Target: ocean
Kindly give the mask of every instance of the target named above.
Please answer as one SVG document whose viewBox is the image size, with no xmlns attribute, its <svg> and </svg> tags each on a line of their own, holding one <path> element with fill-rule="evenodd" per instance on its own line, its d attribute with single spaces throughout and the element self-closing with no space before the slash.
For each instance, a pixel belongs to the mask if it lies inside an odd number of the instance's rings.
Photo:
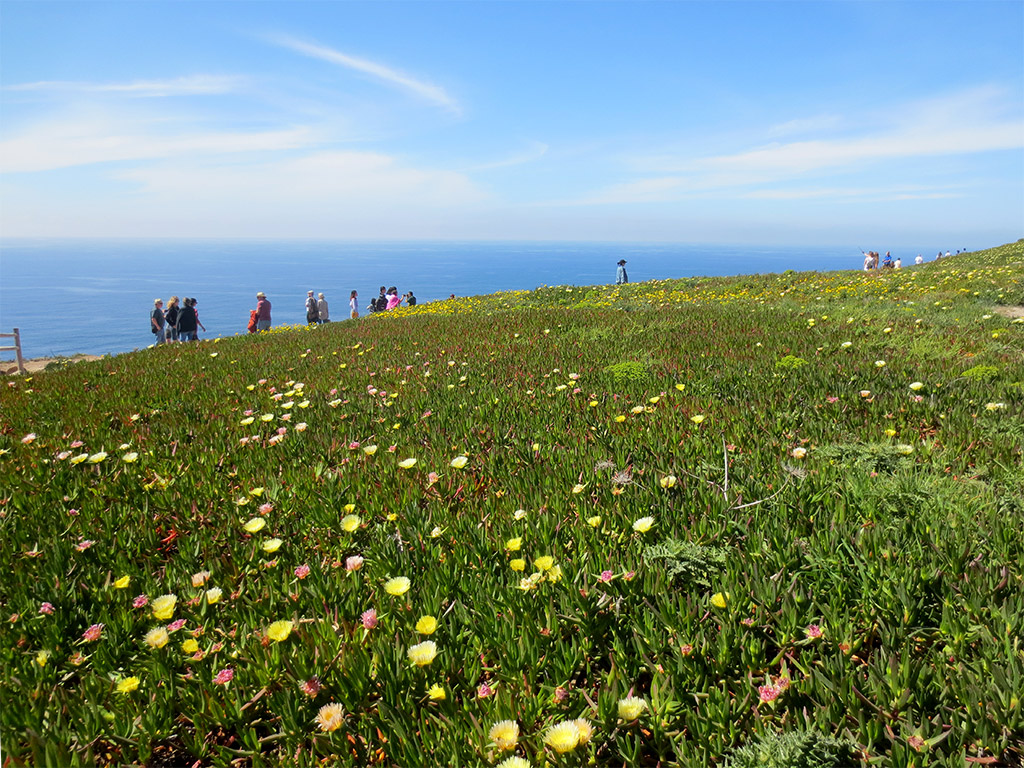
<svg viewBox="0 0 1024 768">
<path fill-rule="evenodd" d="M 123 240 L 6 239 L 0 243 L 0 333 L 19 327 L 25 357 L 120 353 L 152 344 L 148 315 L 156 298 L 196 296 L 200 318 L 208 330 L 203 339 L 244 333 L 257 291 L 264 291 L 272 303 L 274 325 L 305 323 L 304 301 L 308 290 L 325 293 L 333 320 L 346 319 L 349 293 L 357 289 L 362 312 L 381 285 L 396 286 L 400 295 L 412 290 L 420 302 L 536 287 L 543 285 L 590 285 L 614 282 L 616 261 L 625 258 L 631 282 L 681 277 L 861 268 L 859 247 L 769 247 L 678 244 L 483 242 L 394 242 L 226 240 Z M 919 250 L 928 257 L 937 247 L 898 252 L 908 264 Z M 4 352 L 1 359 L 13 359 L 13 353 Z"/>
</svg>

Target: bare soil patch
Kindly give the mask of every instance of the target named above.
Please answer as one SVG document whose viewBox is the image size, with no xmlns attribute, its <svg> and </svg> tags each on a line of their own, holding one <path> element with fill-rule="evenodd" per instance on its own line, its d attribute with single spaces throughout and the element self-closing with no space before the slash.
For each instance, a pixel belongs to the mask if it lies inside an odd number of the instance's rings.
<svg viewBox="0 0 1024 768">
<path fill-rule="evenodd" d="M 84 354 L 79 354 L 68 357 L 54 357 L 36 358 L 23 361 L 27 374 L 33 374 L 45 370 L 47 366 L 55 363 L 60 364 L 69 364 L 81 362 L 101 360 L 100 356 Z M 0 361 L 0 375 L 8 376 L 18 374 L 17 362 L 13 360 Z"/>
<path fill-rule="evenodd" d="M 997 314 L 1012 318 L 1024 317 L 1024 306 L 996 306 L 994 309 Z"/>
</svg>

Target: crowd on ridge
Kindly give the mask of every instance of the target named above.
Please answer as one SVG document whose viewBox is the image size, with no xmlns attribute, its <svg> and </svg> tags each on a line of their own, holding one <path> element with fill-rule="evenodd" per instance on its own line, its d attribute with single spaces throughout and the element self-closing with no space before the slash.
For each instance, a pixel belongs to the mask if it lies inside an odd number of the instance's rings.
<svg viewBox="0 0 1024 768">
<path fill-rule="evenodd" d="M 418 300 L 411 290 L 399 298 L 396 286 L 388 288 L 381 286 L 379 290 L 379 296 L 370 301 L 368 311 L 374 313 L 395 309 L 404 303 L 408 306 L 415 306 Z M 330 323 L 329 305 L 324 293 L 319 291 L 314 297 L 314 290 L 309 290 L 305 301 L 306 319 L 308 325 Z M 251 333 L 269 329 L 272 324 L 271 303 L 263 291 L 256 293 L 257 307 L 250 311 L 250 319 L 246 329 Z M 349 299 L 349 317 L 354 320 L 360 316 L 359 311 L 358 291 L 352 290 Z"/>
<path fill-rule="evenodd" d="M 888 250 L 880 263 L 879 253 L 874 251 L 861 252 L 864 256 L 863 270 L 868 271 L 891 268 L 896 269 L 902 269 L 902 260 L 898 257 L 894 259 Z M 922 254 L 919 253 L 915 259 L 915 265 L 919 265 L 923 264 L 925 260 Z M 935 257 L 936 260 L 943 258 L 943 254 L 940 250 Z M 953 255 L 948 249 L 945 253 L 946 258 L 951 257 Z M 967 252 L 966 249 L 956 251 L 956 255 Z"/>
<path fill-rule="evenodd" d="M 205 332 L 206 328 L 199 319 L 198 310 L 196 309 L 197 299 L 186 297 L 182 303 L 176 295 L 170 297 L 165 310 L 163 300 L 158 298 L 154 300 L 154 309 L 150 312 L 151 330 L 155 337 L 155 344 L 170 342 L 180 342 L 197 341 L 199 327 Z"/>
</svg>

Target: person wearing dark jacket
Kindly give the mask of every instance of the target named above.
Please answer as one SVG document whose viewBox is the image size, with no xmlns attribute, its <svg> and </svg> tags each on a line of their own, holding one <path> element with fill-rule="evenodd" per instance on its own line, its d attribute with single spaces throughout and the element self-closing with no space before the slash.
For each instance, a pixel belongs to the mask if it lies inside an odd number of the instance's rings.
<svg viewBox="0 0 1024 768">
<path fill-rule="evenodd" d="M 177 319 L 180 311 L 179 300 L 179 296 L 172 296 L 168 301 L 167 308 L 165 312 L 167 341 L 178 341 Z"/>
<path fill-rule="evenodd" d="M 197 340 L 197 316 L 192 304 L 192 299 L 186 298 L 183 306 L 179 311 L 177 321 L 177 325 L 178 337 L 180 341 L 184 342 Z"/>
</svg>

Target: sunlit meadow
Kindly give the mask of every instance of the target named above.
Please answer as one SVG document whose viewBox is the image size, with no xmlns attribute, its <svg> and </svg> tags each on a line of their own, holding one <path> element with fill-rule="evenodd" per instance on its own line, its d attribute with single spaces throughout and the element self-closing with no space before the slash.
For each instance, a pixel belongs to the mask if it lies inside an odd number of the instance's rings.
<svg viewBox="0 0 1024 768">
<path fill-rule="evenodd" d="M 1024 499 L 1024 322 L 1024 242 L 897 271 L 810 273 L 543 289 L 429 304 L 354 321 L 153 349 L 0 382 L 0 593 L 2 601 L 0 712 L 5 765 L 571 766 L 828 765 L 940 766 L 1019 765 L 1022 755 Z"/>
</svg>

